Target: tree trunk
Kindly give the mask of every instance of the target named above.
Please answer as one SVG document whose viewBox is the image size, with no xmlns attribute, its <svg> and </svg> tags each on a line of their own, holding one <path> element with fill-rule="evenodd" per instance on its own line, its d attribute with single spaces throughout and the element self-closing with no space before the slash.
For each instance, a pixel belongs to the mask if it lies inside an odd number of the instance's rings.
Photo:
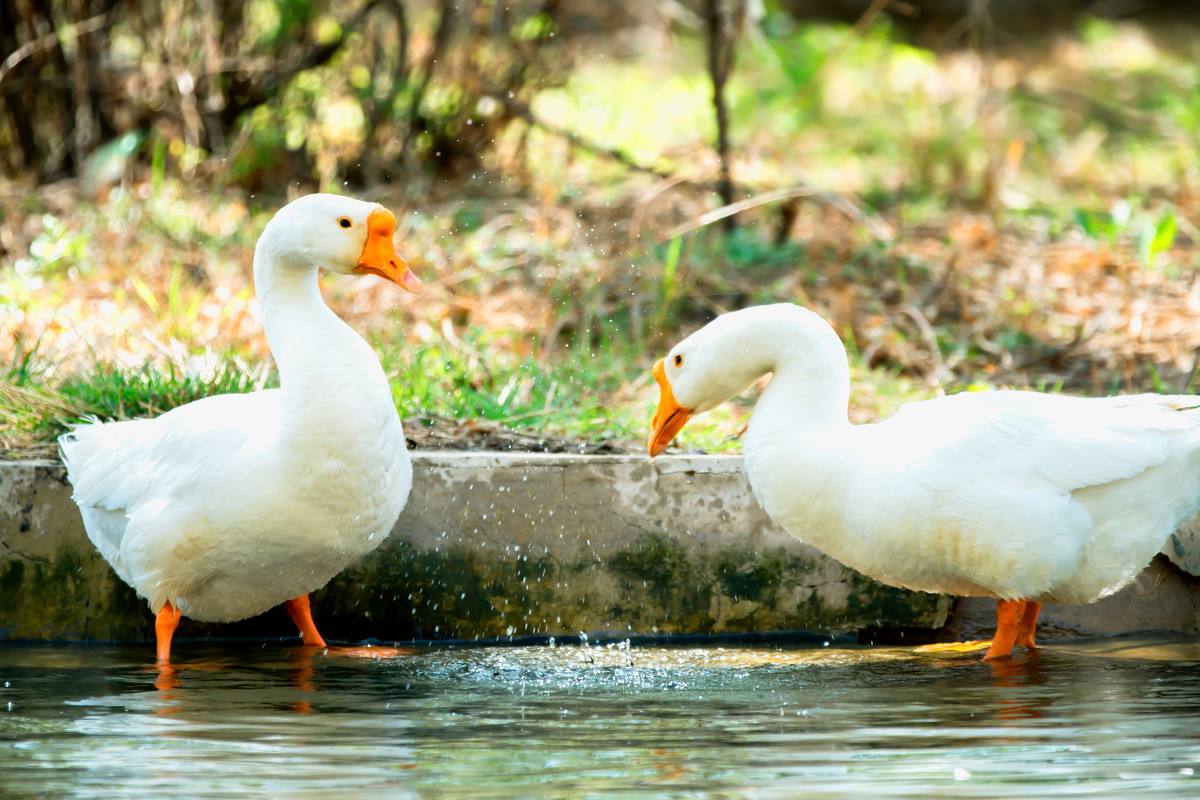
<svg viewBox="0 0 1200 800">
<path fill-rule="evenodd" d="M 733 27 L 725 0 L 705 0 L 704 10 L 707 39 L 708 68 L 712 85 L 712 99 L 717 131 L 716 148 L 719 161 L 719 171 L 717 190 L 724 205 L 731 205 L 735 200 L 735 192 L 730 163 L 729 120 L 725 96 L 725 86 L 733 63 L 734 45 Z M 728 216 L 721 222 L 726 231 L 736 228 L 736 216 Z"/>
</svg>

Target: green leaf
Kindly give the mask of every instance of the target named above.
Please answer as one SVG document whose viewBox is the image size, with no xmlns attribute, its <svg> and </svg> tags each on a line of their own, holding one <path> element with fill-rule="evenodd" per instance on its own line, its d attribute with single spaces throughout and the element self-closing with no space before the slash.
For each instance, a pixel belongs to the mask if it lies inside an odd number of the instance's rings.
<svg viewBox="0 0 1200 800">
<path fill-rule="evenodd" d="M 1167 212 L 1154 224 L 1147 223 L 1139 233 L 1137 245 L 1140 259 L 1145 266 L 1153 267 L 1157 261 L 1159 255 L 1169 250 L 1173 244 L 1177 228 L 1176 218 L 1173 212 Z"/>
<path fill-rule="evenodd" d="M 130 276 L 130 282 L 135 291 L 152 312 L 157 312 L 159 308 L 159 304 L 153 292 L 145 282 L 136 276 Z"/>
<path fill-rule="evenodd" d="M 1148 365 L 1149 376 L 1155 392 L 1159 394 L 1163 394 L 1168 393 L 1169 389 L 1161 377 L 1155 364 L 1151 362 Z"/>
<path fill-rule="evenodd" d="M 664 261 L 662 280 L 664 299 L 672 298 L 676 287 L 675 278 L 682 248 L 682 237 L 675 237 L 669 244 Z"/>
<path fill-rule="evenodd" d="M 1113 241 L 1117 234 L 1117 227 L 1110 215 L 1089 209 L 1076 208 L 1073 213 L 1074 220 L 1089 238 L 1096 240 Z"/>
<path fill-rule="evenodd" d="M 1157 255 L 1170 249 L 1174 242 L 1177 226 L 1175 215 L 1171 212 L 1167 212 L 1160 219 L 1154 230 L 1154 234 L 1151 243 L 1151 254 Z"/>
</svg>

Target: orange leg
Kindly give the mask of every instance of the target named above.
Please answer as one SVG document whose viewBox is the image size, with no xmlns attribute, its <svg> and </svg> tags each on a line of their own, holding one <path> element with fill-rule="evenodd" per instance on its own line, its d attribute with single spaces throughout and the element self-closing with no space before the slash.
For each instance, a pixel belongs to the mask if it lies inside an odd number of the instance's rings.
<svg viewBox="0 0 1200 800">
<path fill-rule="evenodd" d="M 1036 649 L 1035 636 L 1038 617 L 1040 610 L 1040 603 L 1027 600 L 1015 644 L 1030 649 Z"/>
<path fill-rule="evenodd" d="M 179 624 L 181 612 L 167 601 L 160 609 L 157 615 L 155 625 L 157 644 L 157 663 L 162 664 L 168 664 L 170 659 L 170 652 L 172 637 Z"/>
<path fill-rule="evenodd" d="M 985 661 L 1010 657 L 1012 649 L 1018 638 L 1025 615 L 1026 601 L 1016 600 L 997 600 L 997 629 L 990 647 L 984 657 Z"/>
<path fill-rule="evenodd" d="M 307 593 L 287 601 L 285 605 L 290 616 L 302 635 L 302 640 L 305 645 L 327 647 L 326 643 L 319 633 L 312 618 L 310 606 L 309 596 Z"/>
</svg>

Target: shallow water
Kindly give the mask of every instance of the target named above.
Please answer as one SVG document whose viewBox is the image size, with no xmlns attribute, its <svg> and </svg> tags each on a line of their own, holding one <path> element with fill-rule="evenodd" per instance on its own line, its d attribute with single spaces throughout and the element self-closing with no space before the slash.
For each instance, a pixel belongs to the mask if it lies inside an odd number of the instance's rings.
<svg viewBox="0 0 1200 800">
<path fill-rule="evenodd" d="M 909 648 L 807 647 L 609 647 L 423 648 L 408 653 L 371 650 L 321 652 L 281 643 L 175 644 L 179 665 L 166 673 L 149 666 L 150 647 L 0 646 L 0 795 L 225 796 L 243 790 L 279 796 L 508 796 L 614 797 L 624 795 L 750 797 L 843 797 L 1200 796 L 1200 644 L 1193 640 L 1110 639 L 1055 645 L 995 666 L 981 664 L 978 653 L 927 653 Z"/>
</svg>

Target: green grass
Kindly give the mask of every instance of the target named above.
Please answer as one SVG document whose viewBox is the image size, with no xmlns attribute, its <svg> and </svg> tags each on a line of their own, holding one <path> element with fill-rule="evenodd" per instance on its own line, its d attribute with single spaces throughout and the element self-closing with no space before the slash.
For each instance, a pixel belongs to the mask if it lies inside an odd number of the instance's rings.
<svg viewBox="0 0 1200 800">
<path fill-rule="evenodd" d="M 272 384 L 264 370 L 247 371 L 233 363 L 223 363 L 214 374 L 207 376 L 185 373 L 170 365 L 163 369 L 147 366 L 134 370 L 124 370 L 112 365 L 100 365 L 90 374 L 72 376 L 55 388 L 62 399 L 81 409 L 83 414 L 104 419 L 119 419 L 158 415 L 170 409 L 210 395 L 256 391 Z"/>
<path fill-rule="evenodd" d="M 215 394 L 251 392 L 269 386 L 274 380 L 264 369 L 250 369 L 236 361 L 222 363 L 209 375 L 185 372 L 172 365 L 162 368 L 146 365 L 136 369 L 123 369 L 111 364 L 98 364 L 90 372 L 68 376 L 59 382 L 49 381 L 30 369 L 30 362 L 26 360 L 12 369 L 0 385 L 0 432 L 7 438 L 25 437 L 28 442 L 50 442 L 67 430 L 70 425 L 91 417 L 109 420 L 156 416 L 172 408 Z"/>
<path fill-rule="evenodd" d="M 462 419 L 485 419 L 516 429 L 532 429 L 556 435 L 597 439 L 636 440 L 649 419 L 639 410 L 615 405 L 611 399 L 627 385 L 638 380 L 637 354 L 614 343 L 584 352 L 570 350 L 556 359 L 543 362 L 513 353 L 510 336 L 471 330 L 458 345 L 440 342 L 416 347 L 389 348 L 377 346 L 381 361 L 390 379 L 396 404 L 405 416 L 429 415 Z"/>
<path fill-rule="evenodd" d="M 572 354 L 542 364 L 532 357 L 518 357 L 499 345 L 496 335 L 474 330 L 463 339 L 461 347 L 443 342 L 415 347 L 376 344 L 400 414 L 407 419 L 436 418 L 491 421 L 512 429 L 593 442 L 608 441 L 636 445 L 646 437 L 656 395 L 646 371 L 638 367 L 634 351 L 611 346 Z M 102 362 L 84 372 L 59 379 L 51 376 L 27 355 L 9 369 L 0 386 L 0 437 L 16 452 L 49 444 L 73 423 L 92 417 L 107 420 L 156 416 L 172 408 L 213 394 L 251 392 L 277 384 L 277 375 L 263 366 L 250 367 L 238 360 L 222 362 L 212 374 L 200 374 L 173 366 L 144 365 L 133 370 Z M 727 410 L 694 423 L 682 440 L 683 447 L 725 451 L 733 446 L 728 431 L 734 413 Z"/>
<path fill-rule="evenodd" d="M 400 415 L 418 424 L 423 417 L 490 421 L 510 429 L 572 439 L 624 444 L 636 450 L 647 436 L 658 392 L 642 362 L 659 354 L 646 351 L 641 344 L 608 339 L 596 348 L 566 348 L 563 355 L 544 361 L 514 354 L 509 335 L 472 329 L 456 343 L 442 341 L 418 346 L 375 342 Z M 57 377 L 30 352 L 12 363 L 0 384 L 0 438 L 17 453 L 49 444 L 71 424 L 92 417 L 107 420 L 156 416 L 170 409 L 210 395 L 256 391 L 278 384 L 276 372 L 263 364 L 249 365 L 240 359 L 217 360 L 210 370 L 150 365 L 129 369 L 102 362 L 80 373 Z M 682 449 L 721 452 L 740 450 L 737 434 L 755 397 L 753 392 L 691 421 L 677 443 Z M 889 413 L 902 403 L 928 394 L 911 380 L 880 370 L 869 370 L 852 354 L 856 401 L 868 417 Z"/>
</svg>

